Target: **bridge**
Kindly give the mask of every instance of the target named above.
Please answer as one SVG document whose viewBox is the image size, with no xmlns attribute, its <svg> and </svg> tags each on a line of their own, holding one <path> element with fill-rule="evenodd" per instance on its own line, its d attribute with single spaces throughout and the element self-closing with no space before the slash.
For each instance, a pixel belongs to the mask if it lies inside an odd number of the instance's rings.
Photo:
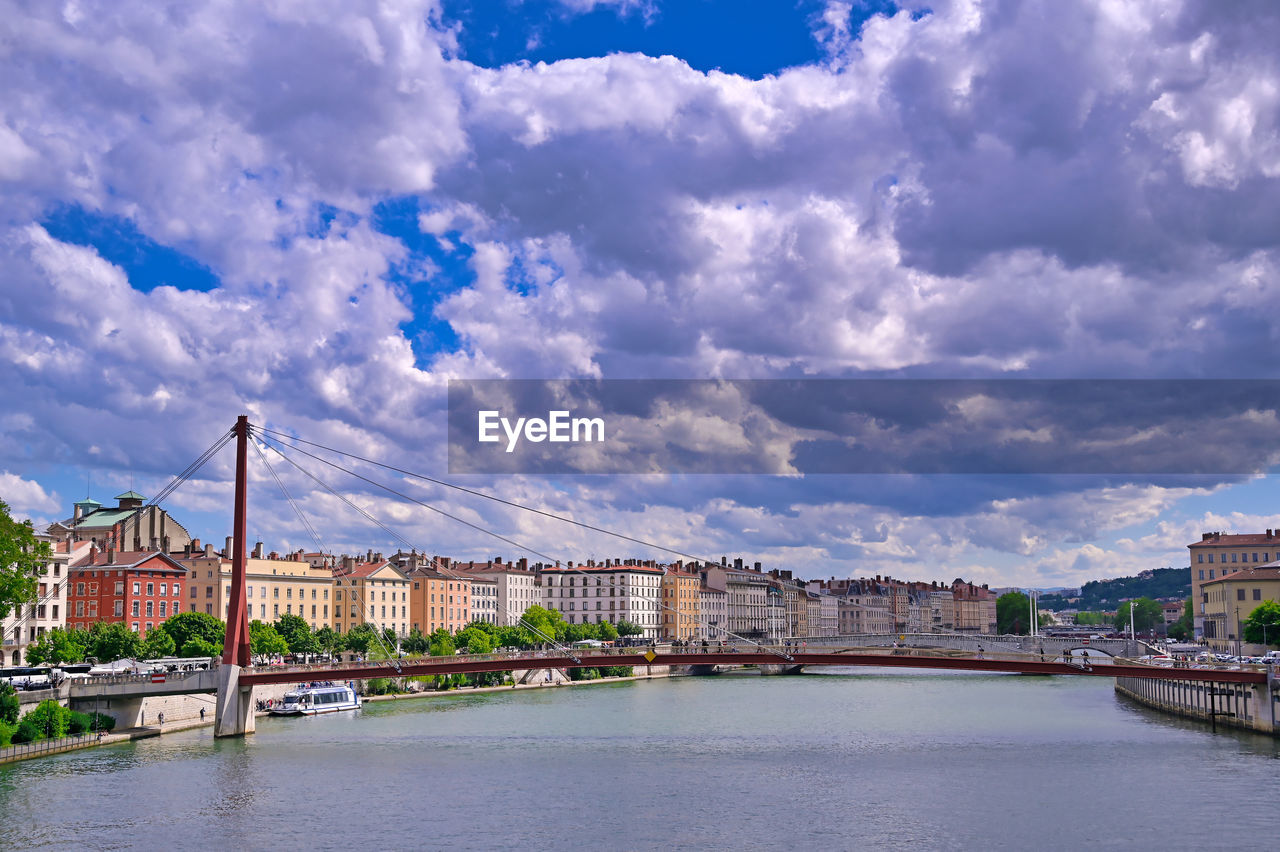
<svg viewBox="0 0 1280 852">
<path fill-rule="evenodd" d="M 1025 646 L 1016 647 L 998 637 L 962 637 L 975 643 L 973 650 L 960 651 L 915 647 L 818 647 L 817 640 L 808 639 L 802 648 L 791 642 L 780 647 L 757 644 L 678 649 L 667 647 L 543 651 L 289 667 L 253 667 L 250 653 L 245 572 L 247 549 L 247 446 L 250 429 L 247 416 L 240 416 L 230 434 L 236 441 L 235 483 L 231 588 L 223 656 L 215 670 L 192 681 L 190 692 L 216 690 L 215 737 L 242 736 L 255 730 L 253 690 L 257 686 L 328 680 L 349 680 L 409 676 L 425 676 L 537 669 L 561 669 L 608 666 L 674 666 L 706 671 L 721 666 L 762 666 L 782 672 L 798 672 L 810 667 L 878 667 L 1182 681 L 1224 685 L 1235 684 L 1272 691 L 1267 672 L 1242 667 L 1234 669 L 1164 668 L 1122 658 L 1102 660 L 1070 655 L 1071 647 L 1061 647 L 1063 659 L 1058 661 L 1043 641 L 1029 654 Z M 139 682 L 121 687 L 143 694 L 165 694 L 179 684 Z M 1132 654 L 1137 645 L 1125 648 Z"/>
</svg>

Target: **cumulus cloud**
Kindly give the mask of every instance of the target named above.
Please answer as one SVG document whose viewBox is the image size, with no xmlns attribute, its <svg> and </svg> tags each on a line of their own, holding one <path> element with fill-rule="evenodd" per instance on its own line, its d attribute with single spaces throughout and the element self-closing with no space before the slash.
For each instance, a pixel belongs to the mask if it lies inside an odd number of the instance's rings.
<svg viewBox="0 0 1280 852">
<path fill-rule="evenodd" d="M 59 512 L 62 508 L 59 496 L 55 493 L 48 493 L 38 482 L 25 479 L 8 471 L 0 471 L 0 498 L 8 505 L 11 517 L 24 518 L 35 516 L 51 516 Z"/>
</svg>

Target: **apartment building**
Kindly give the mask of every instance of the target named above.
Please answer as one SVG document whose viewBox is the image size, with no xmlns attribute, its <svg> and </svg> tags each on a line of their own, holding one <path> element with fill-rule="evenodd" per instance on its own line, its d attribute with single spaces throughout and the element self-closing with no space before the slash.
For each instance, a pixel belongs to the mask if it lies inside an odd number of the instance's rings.
<svg viewBox="0 0 1280 852">
<path fill-rule="evenodd" d="M 1202 540 L 1188 544 L 1192 586 L 1193 626 L 1196 639 L 1207 638 L 1206 609 L 1207 602 L 1203 585 L 1246 567 L 1263 565 L 1280 559 L 1280 529 L 1266 529 L 1264 533 L 1231 534 L 1218 531 L 1202 533 Z"/>
<path fill-rule="evenodd" d="M 282 556 L 274 552 L 265 555 L 260 542 L 245 563 L 245 590 L 248 619 L 271 623 L 286 614 L 302 617 L 313 630 L 332 625 L 333 575 L 328 569 L 314 566 L 300 551 Z M 197 538 L 176 560 L 189 570 L 187 610 L 206 613 L 224 620 L 228 618 L 232 578 L 231 539 L 219 553 L 209 543 L 202 548 Z"/>
<path fill-rule="evenodd" d="M 644 638 L 659 639 L 661 630 L 661 582 L 664 571 L 661 567 L 628 563 L 614 563 L 607 559 L 603 566 L 590 562 L 576 567 L 570 562 L 566 568 L 544 568 L 541 573 L 544 606 L 558 610 L 569 623 L 598 623 L 607 621 L 616 625 L 624 619 L 640 627 Z"/>
<path fill-rule="evenodd" d="M 410 606 L 411 580 L 388 560 L 375 556 L 372 560 L 358 563 L 350 559 L 345 560 L 339 574 L 333 575 L 334 612 L 332 626 L 338 633 L 346 633 L 358 625 L 368 623 L 380 632 L 389 628 L 398 636 L 407 636 L 411 625 Z"/>
<path fill-rule="evenodd" d="M 144 640 L 149 631 L 180 611 L 184 588 L 188 573 L 186 568 L 164 553 L 157 551 L 100 551 L 91 544 L 84 557 L 70 565 L 68 570 L 66 627 L 86 630 L 97 622 L 124 622 Z"/>
<path fill-rule="evenodd" d="M 662 602 L 660 638 L 667 641 L 688 641 L 701 636 L 699 630 L 701 618 L 700 600 L 701 578 L 697 573 L 686 569 L 681 565 L 668 566 L 661 580 Z"/>
<path fill-rule="evenodd" d="M 53 553 L 41 568 L 38 576 L 37 599 L 32 604 L 17 604 L 0 625 L 0 664 L 15 666 L 26 664 L 25 649 L 41 635 L 52 629 L 65 627 L 67 613 L 69 564 L 85 557 L 91 545 L 87 542 L 76 543 L 54 540 L 45 533 L 35 535 L 37 539 L 50 544 Z"/>
<path fill-rule="evenodd" d="M 1268 649 L 1265 645 L 1243 642 L 1243 626 L 1251 612 L 1266 601 L 1280 601 L 1280 561 L 1266 565 L 1244 568 L 1204 582 L 1201 587 L 1205 611 L 1203 627 L 1205 642 L 1216 651 L 1260 655 Z"/>
</svg>

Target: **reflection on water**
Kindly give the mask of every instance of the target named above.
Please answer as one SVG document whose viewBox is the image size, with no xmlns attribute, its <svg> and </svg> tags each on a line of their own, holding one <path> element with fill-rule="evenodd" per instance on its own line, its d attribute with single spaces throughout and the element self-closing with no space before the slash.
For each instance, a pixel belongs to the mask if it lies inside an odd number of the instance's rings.
<svg viewBox="0 0 1280 852">
<path fill-rule="evenodd" d="M 1157 832 L 1166 847 L 1222 846 L 1220 803 L 1207 789 L 1230 790 L 1233 833 L 1266 832 L 1274 823 L 1271 794 L 1280 746 L 1273 738 L 1241 733 L 1210 734 L 1206 726 L 1157 713 L 1116 696 L 1108 680 L 849 670 L 799 677 L 722 676 L 437 697 L 370 704 L 358 712 L 314 717 L 259 719 L 258 733 L 242 740 L 214 740 L 208 728 L 0 767 L 0 848 L 385 848 L 529 848 L 606 845 L 633 848 L 898 847 L 917 843 L 930 848 L 1143 847 L 1135 831 Z"/>
</svg>

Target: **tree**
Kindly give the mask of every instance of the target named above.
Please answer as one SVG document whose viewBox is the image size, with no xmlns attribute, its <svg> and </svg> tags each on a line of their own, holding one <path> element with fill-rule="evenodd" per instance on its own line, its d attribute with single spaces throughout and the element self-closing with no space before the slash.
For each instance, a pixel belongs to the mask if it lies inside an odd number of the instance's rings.
<svg viewBox="0 0 1280 852">
<path fill-rule="evenodd" d="M 65 736 L 70 725 L 71 711 L 67 708 L 60 705 L 56 700 L 49 699 L 42 702 L 25 717 L 40 730 L 42 736 L 48 738 L 56 738 Z"/>
<path fill-rule="evenodd" d="M 341 648 L 341 637 L 330 627 L 326 625 L 315 632 L 315 637 L 318 645 L 323 653 L 332 654 Z"/>
<path fill-rule="evenodd" d="M 209 614 L 194 612 L 184 612 L 171 617 L 160 625 L 173 639 L 176 646 L 181 649 L 191 640 L 198 638 L 212 646 L 221 648 L 226 632 L 226 626 L 223 621 Z"/>
<path fill-rule="evenodd" d="M 626 619 L 621 619 L 617 625 L 617 632 L 618 636 L 637 636 L 643 634 L 643 628 L 636 624 Z"/>
<path fill-rule="evenodd" d="M 288 651 L 294 654 L 312 654 L 320 652 L 320 644 L 316 638 L 309 624 L 300 616 L 286 613 L 278 618 L 274 625 L 275 632 L 287 643 Z"/>
<path fill-rule="evenodd" d="M 402 647 L 406 654 L 424 654 L 428 652 L 429 648 L 429 642 L 419 629 L 414 627 L 402 642 Z"/>
<path fill-rule="evenodd" d="M 1158 602 L 1146 597 L 1135 600 L 1123 602 L 1117 610 L 1115 625 L 1117 629 L 1122 632 L 1128 630 L 1130 622 L 1130 607 L 1133 611 L 1133 624 L 1135 632 L 1146 632 L 1154 629 L 1156 625 L 1163 621 L 1163 606 Z"/>
<path fill-rule="evenodd" d="M 0 682 L 0 724 L 16 724 L 20 711 L 20 700 L 13 686 L 7 682 Z"/>
<path fill-rule="evenodd" d="M 1012 591 L 1000 596 L 996 602 L 997 634 L 1006 635 L 1026 635 L 1030 633 L 1030 598 L 1022 592 Z"/>
<path fill-rule="evenodd" d="M 476 654 L 485 654 L 490 653 L 494 650 L 493 639 L 489 633 L 474 626 L 469 626 L 458 632 L 456 639 L 457 648 L 465 649 L 467 653 Z"/>
<path fill-rule="evenodd" d="M 617 639 L 619 635 L 618 631 L 611 622 L 603 621 L 597 625 L 597 638 L 604 641 L 613 641 Z"/>
<path fill-rule="evenodd" d="M 86 654 L 101 662 L 108 662 L 123 659 L 137 659 L 141 657 L 142 643 L 138 635 L 122 622 L 98 622 L 89 630 L 90 644 Z"/>
<path fill-rule="evenodd" d="M 1243 633 L 1245 641 L 1255 644 L 1270 645 L 1280 647 L 1280 603 L 1273 600 L 1264 602 L 1250 613 L 1246 620 Z"/>
<path fill-rule="evenodd" d="M 375 634 L 373 628 L 367 624 L 359 624 L 351 628 L 343 638 L 344 646 L 353 652 L 361 654 L 367 653 L 374 640 Z"/>
<path fill-rule="evenodd" d="M 445 628 L 440 628 L 429 635 L 429 652 L 430 656 L 452 656 L 455 652 L 455 647 L 453 638 Z"/>
<path fill-rule="evenodd" d="M 164 629 L 152 629 L 148 634 L 142 645 L 141 655 L 145 659 L 152 660 L 173 656 L 177 649 L 173 639 Z"/>
<path fill-rule="evenodd" d="M 220 655 L 222 650 L 220 642 L 216 645 L 197 636 L 186 641 L 179 649 L 180 656 L 186 658 L 214 657 Z"/>
<path fill-rule="evenodd" d="M 563 633 L 564 620 L 562 615 L 558 610 L 545 608 L 536 604 L 528 607 L 522 616 L 521 622 L 532 635 L 534 642 L 546 642 L 554 640 Z"/>
<path fill-rule="evenodd" d="M 269 624 L 264 624 L 256 619 L 249 622 L 249 651 L 256 656 L 263 657 L 289 653 L 289 644 L 276 628 Z"/>
<path fill-rule="evenodd" d="M 38 587 L 37 577 L 45 564 L 52 556 L 50 545 L 35 538 L 34 530 L 30 520 L 19 522 L 10 518 L 8 505 L 0 499 L 0 619 L 6 618 L 15 607 L 36 602 Z"/>
<path fill-rule="evenodd" d="M 56 664 L 82 662 L 85 658 L 90 641 L 89 631 L 73 629 L 54 628 L 37 637 L 36 641 L 27 647 L 26 658 L 28 665 Z"/>
</svg>

